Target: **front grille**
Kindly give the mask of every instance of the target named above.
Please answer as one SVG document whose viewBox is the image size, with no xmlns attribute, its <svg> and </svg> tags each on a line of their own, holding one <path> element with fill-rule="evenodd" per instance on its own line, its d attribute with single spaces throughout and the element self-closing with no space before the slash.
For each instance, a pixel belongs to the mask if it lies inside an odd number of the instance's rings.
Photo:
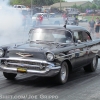
<svg viewBox="0 0 100 100">
<path fill-rule="evenodd" d="M 18 67 L 22 68 L 26 68 L 32 70 L 30 69 L 40 71 L 45 70 L 45 67 L 42 68 L 42 69 L 39 67 L 34 67 L 24 66 L 12 65 L 8 64 L 7 67 L 12 68 L 20 68 Z"/>
<path fill-rule="evenodd" d="M 44 64 L 35 62 L 26 61 L 12 60 L 1 60 L 1 64 L 8 66 L 6 67 L 17 68 L 26 68 L 32 70 L 30 69 L 40 71 L 42 70 L 46 70 L 45 69 L 48 64 Z"/>
<path fill-rule="evenodd" d="M 5 60 L 10 63 L 15 63 L 24 64 L 35 65 L 39 65 L 46 66 L 48 64 L 44 64 L 35 62 L 24 61 L 14 60 Z"/>
</svg>

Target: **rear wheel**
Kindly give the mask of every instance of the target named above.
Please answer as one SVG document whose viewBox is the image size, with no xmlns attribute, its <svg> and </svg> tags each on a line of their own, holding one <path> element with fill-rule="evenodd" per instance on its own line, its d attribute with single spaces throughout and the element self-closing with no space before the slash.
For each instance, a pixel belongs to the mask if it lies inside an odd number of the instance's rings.
<svg viewBox="0 0 100 100">
<path fill-rule="evenodd" d="M 84 67 L 84 70 L 87 72 L 94 72 L 96 70 L 98 63 L 98 58 L 99 57 L 95 56 L 90 64 Z"/>
<path fill-rule="evenodd" d="M 9 73 L 3 72 L 4 77 L 8 79 L 9 80 L 14 80 L 17 74 L 11 73 Z"/>
<path fill-rule="evenodd" d="M 68 66 L 66 62 L 63 62 L 61 65 L 61 67 L 60 71 L 55 77 L 58 84 L 63 84 L 67 82 L 68 78 L 69 71 Z"/>
</svg>

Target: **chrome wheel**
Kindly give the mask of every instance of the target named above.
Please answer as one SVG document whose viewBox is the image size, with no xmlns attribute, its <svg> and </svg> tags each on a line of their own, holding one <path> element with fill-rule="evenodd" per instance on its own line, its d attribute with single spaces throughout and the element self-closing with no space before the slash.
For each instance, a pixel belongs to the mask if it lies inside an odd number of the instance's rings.
<svg viewBox="0 0 100 100">
<path fill-rule="evenodd" d="M 58 84 L 62 84 L 66 83 L 68 79 L 69 71 L 68 66 L 66 62 L 64 62 L 61 64 L 61 68 L 59 73 L 55 76 L 55 80 L 56 80 Z"/>
<path fill-rule="evenodd" d="M 93 67 L 95 68 L 97 61 L 95 56 L 93 59 Z"/>
<path fill-rule="evenodd" d="M 66 66 L 64 64 L 61 69 L 61 80 L 64 81 L 66 77 Z"/>
<path fill-rule="evenodd" d="M 86 66 L 84 68 L 85 71 L 88 72 L 94 72 L 96 70 L 98 63 L 98 56 L 95 56 L 92 60 L 92 62 Z"/>
</svg>

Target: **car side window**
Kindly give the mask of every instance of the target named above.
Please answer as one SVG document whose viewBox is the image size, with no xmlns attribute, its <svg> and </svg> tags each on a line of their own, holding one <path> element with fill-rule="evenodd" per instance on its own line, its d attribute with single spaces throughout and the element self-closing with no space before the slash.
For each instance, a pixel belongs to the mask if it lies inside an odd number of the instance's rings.
<svg viewBox="0 0 100 100">
<path fill-rule="evenodd" d="M 72 36 L 70 32 L 69 31 L 65 31 L 65 35 L 68 40 L 71 40 L 72 38 Z"/>
<path fill-rule="evenodd" d="M 67 31 L 60 30 L 55 32 L 54 31 L 53 35 L 55 39 L 55 41 L 65 43 L 72 42 L 72 36 L 71 32 Z M 59 33 L 59 34 L 58 35 L 58 33 Z"/>
<path fill-rule="evenodd" d="M 76 43 L 79 39 L 82 43 L 83 41 L 82 31 L 74 31 L 74 40 Z"/>
<path fill-rule="evenodd" d="M 76 30 L 74 33 L 74 37 L 78 40 L 79 39 L 78 32 Z"/>
<path fill-rule="evenodd" d="M 84 31 L 83 32 L 83 38 L 84 42 L 90 41 L 91 39 L 90 35 L 88 33 Z"/>
</svg>

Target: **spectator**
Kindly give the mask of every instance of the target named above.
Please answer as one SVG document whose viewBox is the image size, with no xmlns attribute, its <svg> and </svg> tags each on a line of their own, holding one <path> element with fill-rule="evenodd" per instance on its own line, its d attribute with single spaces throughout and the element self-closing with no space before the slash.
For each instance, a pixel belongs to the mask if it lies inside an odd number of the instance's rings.
<svg viewBox="0 0 100 100">
<path fill-rule="evenodd" d="M 62 16 L 65 22 L 67 15 L 66 17 L 66 13 L 65 12 Z"/>
<path fill-rule="evenodd" d="M 100 17 L 99 19 L 99 35 L 100 33 Z"/>
<path fill-rule="evenodd" d="M 43 20 L 43 16 L 42 15 L 38 15 L 37 18 L 37 25 L 41 25 Z"/>
<path fill-rule="evenodd" d="M 40 14 L 39 19 L 40 24 L 42 24 L 43 18 L 42 14 L 41 16 Z"/>
<path fill-rule="evenodd" d="M 67 25 L 68 20 L 67 16 L 65 20 L 65 25 Z"/>
<path fill-rule="evenodd" d="M 78 20 L 77 16 L 73 16 L 75 17 L 75 25 L 78 25 Z"/>
<path fill-rule="evenodd" d="M 89 30 L 92 36 L 94 36 L 94 30 L 95 22 L 93 18 L 89 21 Z"/>
<path fill-rule="evenodd" d="M 96 19 L 95 26 L 95 30 L 97 37 L 99 37 L 99 33 L 100 21 L 98 17 Z"/>
</svg>

